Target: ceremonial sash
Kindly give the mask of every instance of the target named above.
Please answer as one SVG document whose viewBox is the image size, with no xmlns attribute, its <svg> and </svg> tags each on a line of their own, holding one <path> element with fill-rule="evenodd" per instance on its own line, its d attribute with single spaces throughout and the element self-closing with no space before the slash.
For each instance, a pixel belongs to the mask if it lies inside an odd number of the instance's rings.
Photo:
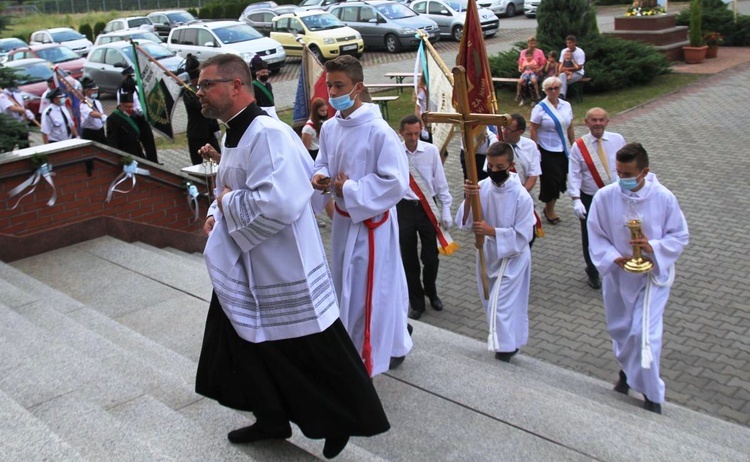
<svg viewBox="0 0 750 462">
<path fill-rule="evenodd" d="M 371 334 L 372 298 L 373 292 L 374 278 L 375 243 L 374 230 L 387 221 L 389 217 L 389 212 L 387 209 L 379 221 L 374 221 L 372 218 L 362 221 L 368 229 L 368 258 L 367 283 L 365 305 L 365 316 L 364 337 L 362 353 L 364 364 L 369 376 L 372 376 L 372 357 Z M 350 218 L 350 214 L 340 209 L 334 201 L 335 210 L 342 215 Z"/>
<path fill-rule="evenodd" d="M 448 232 L 440 226 L 437 217 L 437 207 L 434 200 L 428 200 L 423 191 L 428 190 L 424 186 L 424 180 L 417 169 L 410 163 L 409 185 L 412 191 L 416 194 L 425 213 L 436 231 L 437 243 L 439 253 L 446 255 L 451 255 L 460 247 L 452 238 Z"/>
<path fill-rule="evenodd" d="M 272 95 L 266 87 L 260 82 L 256 80 L 254 81 L 253 82 L 254 86 L 259 89 L 267 96 L 270 101 L 273 106 L 274 104 L 274 99 Z"/>
<path fill-rule="evenodd" d="M 567 125 L 563 128 L 561 121 L 562 119 L 561 115 L 557 111 L 555 107 L 549 104 L 549 100 L 546 98 L 539 103 L 543 110 L 549 115 L 553 122 L 555 126 L 556 131 L 561 140 L 566 157 L 569 157 L 568 143 L 565 136 L 565 132 L 568 127 Z"/>
<path fill-rule="evenodd" d="M 118 115 L 127 121 L 127 122 L 137 133 L 140 138 L 140 130 L 136 123 L 132 119 L 132 118 L 123 112 L 119 109 L 115 109 L 113 113 Z"/>
<path fill-rule="evenodd" d="M 607 184 L 611 183 L 611 179 L 609 171 L 603 166 L 600 158 L 598 152 L 596 156 L 591 155 L 591 152 L 595 150 L 593 146 L 592 136 L 587 135 L 575 141 L 578 147 L 583 159 L 591 173 L 593 179 L 600 190 L 602 188 Z M 608 180 L 606 184 L 603 179 L 605 176 Z"/>
</svg>

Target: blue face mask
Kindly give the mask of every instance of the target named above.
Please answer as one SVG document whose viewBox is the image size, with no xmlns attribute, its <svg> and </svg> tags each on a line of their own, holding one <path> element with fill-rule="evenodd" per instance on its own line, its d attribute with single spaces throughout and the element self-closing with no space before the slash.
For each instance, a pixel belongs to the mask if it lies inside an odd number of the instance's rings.
<svg viewBox="0 0 750 462">
<path fill-rule="evenodd" d="M 632 191 L 634 189 L 638 186 L 639 182 L 636 176 L 633 178 L 618 178 L 618 182 L 620 187 L 624 190 Z"/>
<path fill-rule="evenodd" d="M 356 86 L 349 94 L 331 98 L 329 95 L 329 103 L 335 110 L 340 111 L 344 111 L 350 109 L 354 105 L 354 101 L 351 97 L 351 94 L 356 90 Z"/>
</svg>

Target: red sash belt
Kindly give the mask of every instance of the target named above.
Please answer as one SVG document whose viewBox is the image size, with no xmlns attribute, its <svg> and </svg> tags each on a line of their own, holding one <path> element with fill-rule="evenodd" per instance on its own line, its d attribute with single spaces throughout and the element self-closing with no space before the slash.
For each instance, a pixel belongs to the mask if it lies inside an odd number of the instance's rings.
<svg viewBox="0 0 750 462">
<path fill-rule="evenodd" d="M 584 160 L 592 175 L 593 179 L 596 184 L 601 190 L 605 185 L 596 168 L 593 161 L 592 157 L 587 148 L 582 138 L 579 138 L 576 143 L 581 153 Z"/>
<path fill-rule="evenodd" d="M 373 294 L 374 276 L 375 244 L 374 231 L 388 219 L 389 215 L 389 211 L 385 211 L 382 218 L 378 221 L 374 221 L 372 218 L 362 221 L 368 229 L 368 257 L 367 284 L 365 306 L 365 321 L 364 340 L 362 354 L 365 367 L 369 375 L 372 376 L 372 357 L 371 334 L 372 298 Z M 351 217 L 348 213 L 340 209 L 334 201 L 335 210 L 342 215 L 346 217 Z"/>
</svg>

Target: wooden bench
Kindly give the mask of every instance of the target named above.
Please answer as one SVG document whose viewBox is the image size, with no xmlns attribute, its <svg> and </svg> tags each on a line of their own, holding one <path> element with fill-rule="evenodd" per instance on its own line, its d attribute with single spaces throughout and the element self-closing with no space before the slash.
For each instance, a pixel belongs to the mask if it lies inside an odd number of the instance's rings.
<svg viewBox="0 0 750 462">
<path fill-rule="evenodd" d="M 569 92 L 567 92 L 571 94 L 565 96 L 568 97 L 573 96 L 574 101 L 578 103 L 583 101 L 583 83 L 584 84 L 591 81 L 591 77 L 583 77 L 583 78 L 569 85 Z M 492 80 L 495 83 L 506 83 L 517 84 L 519 78 L 509 78 L 493 77 Z M 582 84 L 581 86 L 575 85 L 579 83 Z M 540 90 L 541 92 L 541 85 Z"/>
<path fill-rule="evenodd" d="M 399 98 L 398 94 L 393 96 L 376 96 L 372 97 L 372 102 L 378 104 L 385 119 L 385 120 L 389 121 L 389 117 L 388 104 L 389 102 L 397 100 Z"/>
<path fill-rule="evenodd" d="M 413 78 L 415 73 L 411 72 L 389 72 L 384 74 L 384 76 L 389 78 L 392 79 L 396 78 L 396 83 L 402 84 L 405 78 Z M 417 75 L 421 76 L 421 72 Z"/>
<path fill-rule="evenodd" d="M 390 89 L 394 88 L 397 89 L 398 93 L 402 93 L 404 88 L 412 88 L 415 86 L 411 83 L 373 83 L 364 85 L 369 89 Z"/>
</svg>

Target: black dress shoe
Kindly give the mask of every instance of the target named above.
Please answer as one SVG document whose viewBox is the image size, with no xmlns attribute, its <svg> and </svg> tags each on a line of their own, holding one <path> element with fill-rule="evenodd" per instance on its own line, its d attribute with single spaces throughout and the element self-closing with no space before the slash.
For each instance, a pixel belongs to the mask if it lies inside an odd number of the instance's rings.
<svg viewBox="0 0 750 462">
<path fill-rule="evenodd" d="M 661 405 L 660 403 L 656 403 L 651 401 L 644 395 L 644 408 L 647 410 L 661 415 L 662 413 Z"/>
<path fill-rule="evenodd" d="M 443 304 L 440 298 L 436 296 L 436 297 L 430 299 L 430 304 L 432 308 L 436 311 L 442 311 L 443 309 Z"/>
<path fill-rule="evenodd" d="M 589 275 L 587 283 L 591 288 L 596 290 L 601 288 L 601 284 L 599 275 Z"/>
<path fill-rule="evenodd" d="M 286 425 L 272 426 L 264 425 L 260 426 L 257 422 L 250 426 L 235 430 L 228 433 L 228 437 L 229 441 L 235 444 L 243 444 L 270 439 L 287 439 L 291 437 L 292 433 L 291 428 L 287 421 Z"/>
<path fill-rule="evenodd" d="M 508 363 L 509 363 L 511 359 L 514 355 L 518 353 L 519 349 L 515 349 L 515 351 L 511 352 L 496 352 L 495 355 L 495 359 Z"/>
<path fill-rule="evenodd" d="M 409 311 L 408 316 L 411 319 L 416 320 L 420 319 L 421 316 L 424 312 L 424 310 L 415 310 L 413 309 Z"/>
<path fill-rule="evenodd" d="M 346 446 L 349 439 L 349 435 L 344 437 L 326 438 L 324 447 L 323 454 L 327 459 L 331 459 L 339 455 Z"/>
<path fill-rule="evenodd" d="M 614 385 L 614 391 L 627 395 L 630 388 L 628 384 L 626 374 L 621 369 L 619 372 L 619 378 L 618 382 Z"/>
<path fill-rule="evenodd" d="M 409 335 L 412 336 L 413 331 L 413 327 L 412 325 L 407 323 L 407 330 Z"/>
<path fill-rule="evenodd" d="M 389 367 L 389 371 L 398 367 L 404 362 L 405 358 L 405 356 L 401 356 L 403 357 L 392 357 L 390 358 Z"/>
</svg>

